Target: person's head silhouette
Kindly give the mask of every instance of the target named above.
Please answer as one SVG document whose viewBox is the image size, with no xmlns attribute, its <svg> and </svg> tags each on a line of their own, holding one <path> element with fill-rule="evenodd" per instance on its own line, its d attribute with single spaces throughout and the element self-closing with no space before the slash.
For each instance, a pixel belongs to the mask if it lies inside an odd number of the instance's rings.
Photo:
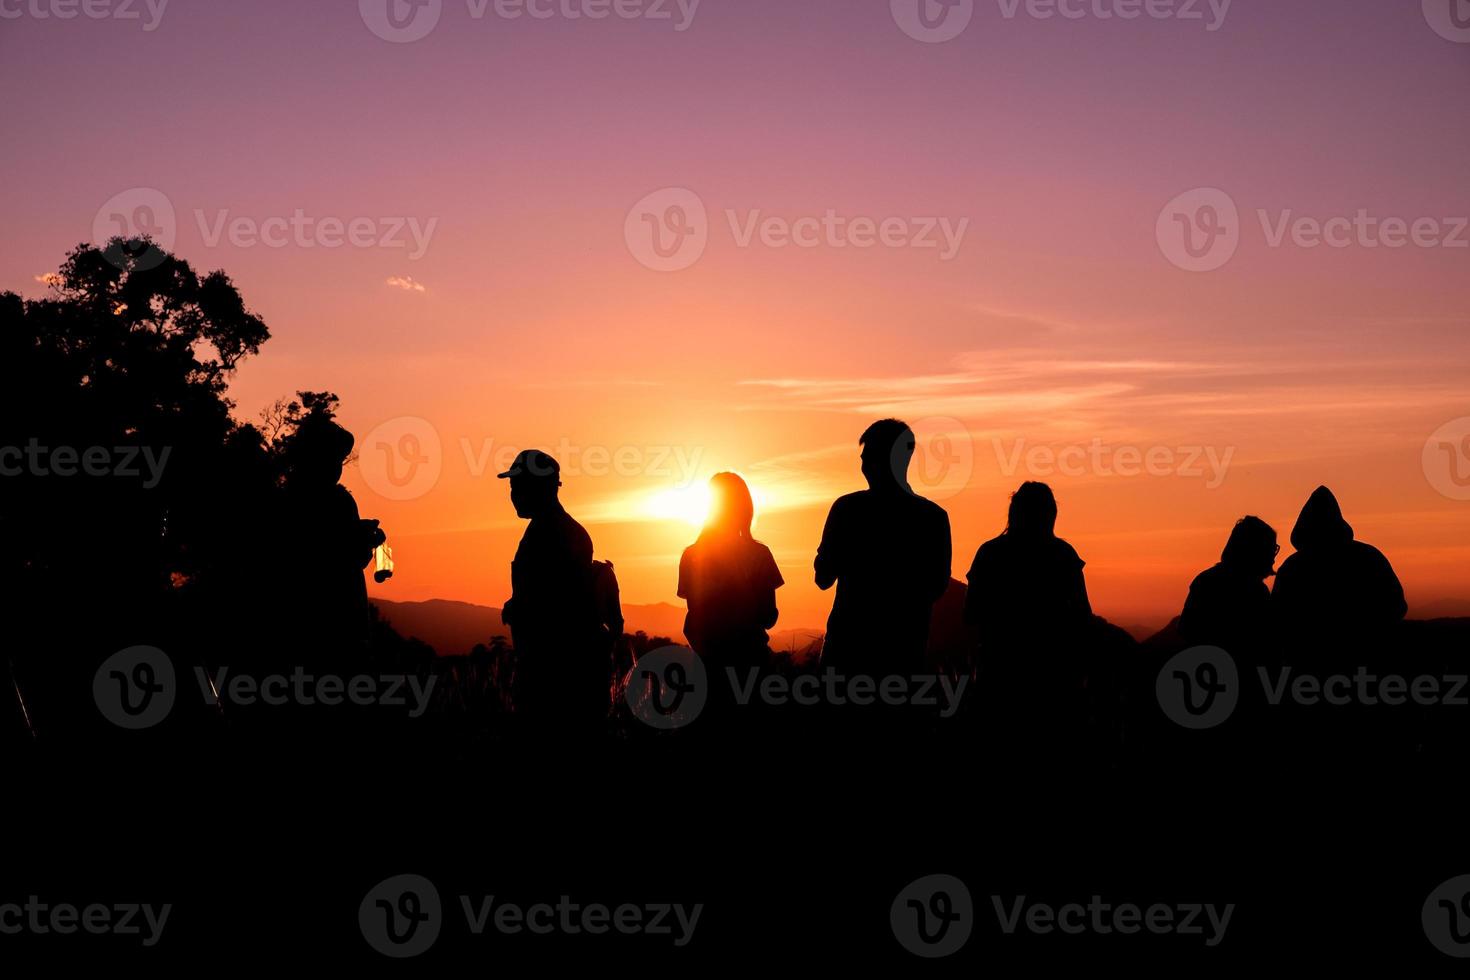
<svg viewBox="0 0 1470 980">
<path fill-rule="evenodd" d="M 709 514 L 703 533 L 732 537 L 750 537 L 754 514 L 753 500 L 747 484 L 738 474 L 723 471 L 710 479 L 711 500 Z"/>
<path fill-rule="evenodd" d="M 499 479 L 509 479 L 511 500 L 518 516 L 531 519 L 554 510 L 559 505 L 558 492 L 561 485 L 559 464 L 550 455 L 538 450 L 525 450 L 518 454 L 509 469 L 497 475 Z"/>
<path fill-rule="evenodd" d="M 916 446 L 915 435 L 911 428 L 901 420 L 889 418 L 875 422 L 866 429 L 860 438 L 862 467 L 862 472 L 872 490 L 910 489 L 907 474 Z"/>
<path fill-rule="evenodd" d="M 1006 533 L 1011 536 L 1031 538 L 1045 538 L 1054 536 L 1058 509 L 1053 492 L 1047 484 L 1034 481 L 1026 481 L 1011 495 Z"/>
<path fill-rule="evenodd" d="M 345 461 L 351 454 L 356 441 L 350 432 L 325 415 L 313 413 L 304 419 L 290 438 L 285 451 L 287 481 L 290 486 L 300 489 L 333 487 L 340 482 Z"/>
<path fill-rule="evenodd" d="M 1280 551 L 1276 530 L 1256 516 L 1245 516 L 1237 522 L 1221 555 L 1221 563 L 1256 577 L 1265 578 L 1275 574 L 1274 563 Z"/>
</svg>

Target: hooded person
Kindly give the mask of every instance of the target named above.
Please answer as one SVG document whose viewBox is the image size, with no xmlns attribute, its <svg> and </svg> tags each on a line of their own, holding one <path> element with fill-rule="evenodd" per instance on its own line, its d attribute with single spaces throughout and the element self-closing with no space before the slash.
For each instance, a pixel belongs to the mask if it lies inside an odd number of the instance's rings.
<svg viewBox="0 0 1470 980">
<path fill-rule="evenodd" d="M 1343 517 L 1337 498 L 1323 485 L 1314 491 L 1302 510 L 1290 537 L 1296 551 L 1280 565 L 1271 599 L 1276 621 L 1290 633 L 1299 636 L 1359 638 L 1386 630 L 1402 621 L 1408 611 L 1402 586 L 1387 558 L 1377 548 L 1355 539 L 1353 529 Z"/>
</svg>

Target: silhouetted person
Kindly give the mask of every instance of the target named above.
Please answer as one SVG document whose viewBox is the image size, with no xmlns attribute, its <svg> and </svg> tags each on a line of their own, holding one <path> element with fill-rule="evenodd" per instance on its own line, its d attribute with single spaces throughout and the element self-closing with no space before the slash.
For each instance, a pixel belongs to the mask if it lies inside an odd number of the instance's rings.
<svg viewBox="0 0 1470 980">
<path fill-rule="evenodd" d="M 712 506 L 710 516 L 698 539 L 684 551 L 680 563 L 677 595 L 687 601 L 688 611 L 684 626 L 685 637 L 703 659 L 716 691 L 727 693 L 727 668 L 737 671 L 742 685 L 749 670 L 767 668 L 770 658 L 768 630 L 777 622 L 776 590 L 785 583 L 769 549 L 750 535 L 754 512 L 750 491 L 742 478 L 732 473 L 719 473 L 711 479 Z"/>
<path fill-rule="evenodd" d="M 1272 595 L 1273 613 L 1280 624 L 1292 637 L 1309 640 L 1360 639 L 1381 634 L 1402 621 L 1407 611 L 1403 589 L 1388 559 L 1376 548 L 1354 539 L 1353 529 L 1343 517 L 1337 500 L 1325 485 L 1314 491 L 1302 510 L 1290 538 L 1296 551 L 1280 565 Z"/>
<path fill-rule="evenodd" d="M 821 655 L 822 665 L 847 674 L 881 675 L 914 673 L 923 663 L 932 607 L 949 585 L 952 552 L 949 519 L 944 509 L 914 493 L 906 476 L 917 444 L 910 426 L 893 418 L 873 423 L 860 437 L 862 472 L 870 488 L 841 497 L 831 507 L 815 562 L 815 582 L 823 591 L 836 585 L 837 591 Z"/>
<path fill-rule="evenodd" d="M 297 641 L 295 662 L 344 670 L 352 669 L 366 645 L 370 621 L 364 569 L 372 561 L 374 549 L 386 540 L 376 520 L 362 520 L 352 494 L 340 484 L 344 463 L 353 450 L 354 436 L 326 415 L 310 414 L 302 422 L 285 449 L 286 468 L 281 501 L 281 528 L 284 534 L 282 579 L 289 594 L 285 605 L 294 620 L 289 626 Z"/>
<path fill-rule="evenodd" d="M 1024 647 L 1045 636 L 1065 636 L 1088 627 L 1092 616 L 1083 573 L 1084 563 L 1070 544 L 1054 535 L 1058 507 L 1050 487 L 1040 482 L 1025 482 L 1011 497 L 1006 530 L 979 548 L 967 577 L 966 620 L 979 628 L 981 647 Z"/>
<path fill-rule="evenodd" d="M 1198 575 L 1192 583 L 1180 620 L 1180 633 L 1187 644 L 1219 646 L 1234 655 L 1259 650 L 1268 637 L 1270 626 L 1270 593 L 1264 580 L 1275 574 L 1274 563 L 1280 550 L 1275 529 L 1258 517 L 1245 516 L 1235 524 L 1218 563 Z"/>
<path fill-rule="evenodd" d="M 501 618 L 510 628 L 517 661 L 515 691 L 516 710 L 533 722 L 581 731 L 604 720 L 609 700 L 609 661 L 612 638 L 602 620 L 592 542 L 586 530 L 566 512 L 559 499 L 559 463 L 543 451 L 529 450 L 521 452 L 501 478 L 510 480 L 510 496 L 518 516 L 530 520 L 512 563 L 512 596 L 505 604 Z"/>
<path fill-rule="evenodd" d="M 1072 546 L 1055 535 L 1058 507 L 1050 487 L 1040 482 L 1024 482 L 1011 496 L 1006 530 L 979 548 L 967 577 L 966 620 L 976 626 L 980 638 L 978 707 L 995 738 L 1011 742 L 1007 751 L 1086 750 L 1077 737 L 1092 722 L 1089 686 L 1105 675 L 1102 651 L 1093 649 L 1093 617 L 1083 573 L 1084 563 Z"/>
</svg>

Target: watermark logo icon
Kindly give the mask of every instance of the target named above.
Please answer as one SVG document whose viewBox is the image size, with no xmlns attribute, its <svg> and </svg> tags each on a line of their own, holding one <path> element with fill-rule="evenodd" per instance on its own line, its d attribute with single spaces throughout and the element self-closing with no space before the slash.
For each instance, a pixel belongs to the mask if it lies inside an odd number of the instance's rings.
<svg viewBox="0 0 1470 980">
<path fill-rule="evenodd" d="M 967 488 L 974 469 L 974 445 L 969 430 L 961 420 L 947 417 L 922 418 L 910 426 L 915 434 L 915 451 L 908 470 L 909 484 L 916 494 L 936 501 L 955 496 Z M 901 459 L 895 458 L 895 467 L 901 477 Z M 903 451 L 897 446 L 895 453 Z"/>
<path fill-rule="evenodd" d="M 654 729 L 666 731 L 684 728 L 697 719 L 705 707 L 710 687 L 706 669 L 700 657 L 691 648 L 680 646 L 666 646 L 645 653 L 630 670 L 625 687 L 624 698 L 633 716 Z"/>
<path fill-rule="evenodd" d="M 1163 666 L 1156 680 L 1156 692 L 1159 703 L 1166 716 L 1183 728 L 1197 730 L 1212 728 L 1226 721 L 1232 714 L 1239 699 L 1241 687 L 1237 668 L 1233 659 L 1224 649 L 1212 646 L 1196 646 L 1178 653 Z"/>
<path fill-rule="evenodd" d="M 360 927 L 365 940 L 377 952 L 393 958 L 407 958 L 419 955 L 429 949 L 438 938 L 443 920 L 440 897 L 433 883 L 419 875 L 405 874 L 388 878 L 373 887 L 362 900 L 358 915 Z"/>
<path fill-rule="evenodd" d="M 156 647 L 141 645 L 125 649 L 114 654 L 101 665 L 94 676 L 93 693 L 98 709 L 107 720 L 124 729 L 140 730 L 152 727 L 166 718 L 171 710 L 178 690 L 172 662 L 164 652 Z"/>
<path fill-rule="evenodd" d="M 1424 16 L 1429 25 L 1438 35 L 1447 40 L 1459 43 L 1470 43 L 1470 0 L 1421 0 Z"/>
<path fill-rule="evenodd" d="M 1433 433 L 1426 442 L 1422 456 L 1423 470 L 1430 485 L 1444 497 L 1460 501 L 1470 500 L 1470 415 L 1447 422 Z"/>
<path fill-rule="evenodd" d="M 429 34 L 437 25 L 442 13 L 442 0 L 359 0 L 359 11 L 363 21 L 370 31 L 381 39 L 395 43 L 410 43 L 421 39 Z"/>
<path fill-rule="evenodd" d="M 974 14 L 974 0 L 890 0 L 891 13 L 895 22 L 904 33 L 915 40 L 926 43 L 942 43 L 953 39 L 966 30 Z"/>
<path fill-rule="evenodd" d="M 675 272 L 689 268 L 701 258 L 708 244 L 709 224 L 706 208 L 700 196 L 685 188 L 665 188 L 645 196 L 629 211 L 625 223 L 625 242 L 635 259 L 649 269 L 662 272 Z"/>
<path fill-rule="evenodd" d="M 1470 958 L 1470 875 L 1460 875 L 1444 882 L 1432 891 L 1425 901 L 1421 913 L 1421 921 L 1427 937 L 1434 946 L 1446 955 L 1458 958 Z"/>
<path fill-rule="evenodd" d="M 133 260 L 136 267 L 145 269 L 155 267 L 163 261 L 163 252 L 172 250 L 176 241 L 177 221 L 174 206 L 166 194 L 154 188 L 138 187 L 125 190 L 108 199 L 96 212 L 92 227 L 92 241 L 99 248 L 104 248 L 111 239 L 119 237 L 130 241 L 149 240 L 153 245 L 145 245 L 136 252 L 130 252 L 124 257 Z"/>
<path fill-rule="evenodd" d="M 897 941 L 909 952 L 924 958 L 940 958 L 953 954 L 965 945 L 974 926 L 974 909 L 970 894 L 964 883 L 951 875 L 926 875 L 903 888 L 890 907 L 890 923 Z"/>
<path fill-rule="evenodd" d="M 1176 196 L 1161 210 L 1156 223 L 1156 238 L 1162 254 L 1176 267 L 1191 272 L 1208 272 L 1221 268 L 1233 258 L 1241 239 L 1241 227 L 1238 207 L 1228 193 L 1216 188 L 1197 188 Z"/>
<path fill-rule="evenodd" d="M 390 419 L 374 428 L 359 446 L 359 469 L 369 488 L 386 499 L 398 501 L 417 499 L 429 493 L 436 485 L 442 472 L 443 456 L 441 439 L 435 427 L 425 419 L 407 416 Z"/>
</svg>

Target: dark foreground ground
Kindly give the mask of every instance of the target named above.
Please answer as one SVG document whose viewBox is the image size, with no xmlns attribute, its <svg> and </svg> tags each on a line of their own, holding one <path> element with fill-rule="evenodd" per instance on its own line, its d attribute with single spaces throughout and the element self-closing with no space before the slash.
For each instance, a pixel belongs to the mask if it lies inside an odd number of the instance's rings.
<svg viewBox="0 0 1470 980">
<path fill-rule="evenodd" d="M 1229 723 L 1193 732 L 1170 724 L 1146 691 L 1170 649 L 1139 650 L 1139 674 L 1115 723 L 1104 720 L 1055 742 L 998 744 L 973 718 L 939 728 L 819 712 L 705 733 L 656 734 L 616 716 L 593 740 L 546 738 L 505 726 L 430 716 L 427 728 L 345 724 L 285 734 L 213 725 L 7 744 L 0 947 L 5 963 L 54 970 L 73 960 L 203 973 L 269 966 L 312 970 L 420 970 L 465 975 L 564 967 L 614 974 L 669 970 L 921 973 L 1083 968 L 1151 975 L 1352 966 L 1430 976 L 1464 970 L 1470 927 L 1470 851 L 1465 828 L 1465 706 L 1393 714 L 1275 714 L 1245 700 Z M 1463 626 L 1421 630 L 1402 662 L 1414 672 L 1455 673 Z"/>
</svg>

